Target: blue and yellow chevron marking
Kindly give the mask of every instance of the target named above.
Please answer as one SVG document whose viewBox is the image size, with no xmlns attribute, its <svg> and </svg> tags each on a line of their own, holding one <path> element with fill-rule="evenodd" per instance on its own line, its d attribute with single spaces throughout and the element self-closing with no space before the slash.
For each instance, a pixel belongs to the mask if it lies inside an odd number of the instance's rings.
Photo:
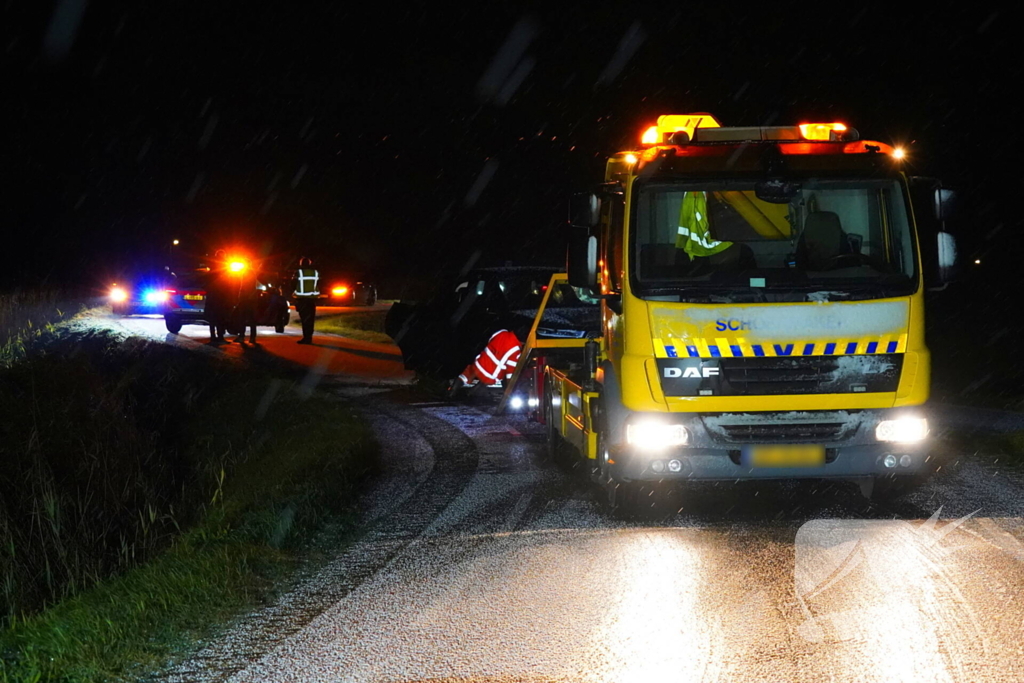
<svg viewBox="0 0 1024 683">
<path fill-rule="evenodd" d="M 730 340 L 723 338 L 706 339 L 702 338 L 693 338 L 682 340 L 666 339 L 654 339 L 655 356 L 659 358 L 691 357 L 695 358 L 749 357 L 832 356 L 885 354 L 902 353 L 906 352 L 907 336 L 903 334 L 856 340 L 801 341 L 759 344 L 752 344 L 741 338 Z"/>
</svg>

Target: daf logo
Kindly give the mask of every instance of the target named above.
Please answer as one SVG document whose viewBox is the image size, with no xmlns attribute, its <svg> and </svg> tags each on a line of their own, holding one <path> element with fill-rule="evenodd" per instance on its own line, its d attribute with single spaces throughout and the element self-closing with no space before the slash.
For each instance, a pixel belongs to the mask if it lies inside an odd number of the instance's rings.
<svg viewBox="0 0 1024 683">
<path fill-rule="evenodd" d="M 719 367 L 705 367 L 701 368 L 691 367 L 684 368 L 672 367 L 664 368 L 664 378 L 709 378 L 715 376 L 719 376 Z"/>
</svg>

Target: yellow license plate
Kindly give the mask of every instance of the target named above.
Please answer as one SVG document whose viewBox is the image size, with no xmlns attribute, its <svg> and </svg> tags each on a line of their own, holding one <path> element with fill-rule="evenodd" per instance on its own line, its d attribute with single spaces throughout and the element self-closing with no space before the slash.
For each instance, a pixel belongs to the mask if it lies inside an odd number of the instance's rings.
<svg viewBox="0 0 1024 683">
<path fill-rule="evenodd" d="M 825 464 L 825 449 L 823 445 L 799 444 L 788 444 L 784 445 L 767 445 L 751 446 L 745 454 L 747 463 L 754 467 L 810 467 L 821 466 Z"/>
<path fill-rule="evenodd" d="M 204 295 L 194 295 L 186 294 L 183 299 L 190 301 L 200 301 L 204 299 Z"/>
</svg>

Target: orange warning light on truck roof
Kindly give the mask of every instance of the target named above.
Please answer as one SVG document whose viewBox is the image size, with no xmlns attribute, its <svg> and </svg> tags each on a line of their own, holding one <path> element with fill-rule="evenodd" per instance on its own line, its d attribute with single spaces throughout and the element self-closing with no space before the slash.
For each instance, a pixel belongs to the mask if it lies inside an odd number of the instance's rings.
<svg viewBox="0 0 1024 683">
<path fill-rule="evenodd" d="M 692 139 L 694 135 L 694 131 L 698 128 L 718 128 L 721 124 L 710 114 L 701 112 L 692 114 L 668 114 L 659 116 L 656 125 L 646 128 L 641 136 L 641 143 L 645 145 L 652 145 L 663 144 L 668 136 L 678 132 L 685 132 Z"/>
<path fill-rule="evenodd" d="M 834 133 L 841 133 L 847 131 L 847 127 L 844 123 L 835 122 L 833 123 L 805 123 L 798 126 L 802 137 L 806 140 L 832 141 Z"/>
</svg>

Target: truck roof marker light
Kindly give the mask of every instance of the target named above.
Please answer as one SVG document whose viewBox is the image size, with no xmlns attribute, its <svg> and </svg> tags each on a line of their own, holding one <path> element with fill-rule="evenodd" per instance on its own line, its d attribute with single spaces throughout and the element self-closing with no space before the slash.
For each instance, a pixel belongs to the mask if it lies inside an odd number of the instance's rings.
<svg viewBox="0 0 1024 683">
<path fill-rule="evenodd" d="M 721 128 L 722 126 L 715 117 L 707 113 L 699 112 L 695 114 L 667 114 L 657 117 L 657 131 L 663 139 L 670 137 L 675 133 L 686 133 L 686 141 L 693 140 L 693 132 L 698 128 Z"/>
<path fill-rule="evenodd" d="M 641 143 L 644 145 L 653 145 L 657 144 L 661 141 L 661 137 L 659 127 L 656 125 L 648 128 L 644 131 L 641 137 Z"/>
<path fill-rule="evenodd" d="M 906 156 L 906 152 L 904 148 L 900 147 L 895 147 L 892 152 L 892 157 L 897 160 L 903 160 Z"/>
<path fill-rule="evenodd" d="M 245 262 L 240 260 L 234 260 L 228 263 L 229 270 L 234 273 L 239 273 L 245 270 L 246 266 Z"/>
<path fill-rule="evenodd" d="M 804 140 L 827 141 L 835 141 L 841 137 L 836 133 L 840 134 L 847 131 L 847 127 L 844 123 L 835 122 L 833 123 L 808 123 L 798 125 L 800 133 Z"/>
</svg>

